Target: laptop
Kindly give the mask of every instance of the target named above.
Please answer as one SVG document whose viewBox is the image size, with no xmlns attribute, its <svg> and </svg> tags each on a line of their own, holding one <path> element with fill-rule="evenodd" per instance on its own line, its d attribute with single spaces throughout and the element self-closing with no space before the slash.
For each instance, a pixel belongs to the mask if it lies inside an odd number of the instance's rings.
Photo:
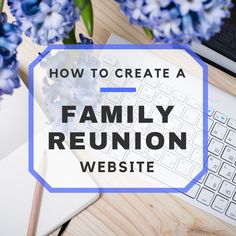
<svg viewBox="0 0 236 236">
<path fill-rule="evenodd" d="M 235 97 L 209 84 L 209 95 L 208 99 L 209 103 L 208 114 L 208 163 L 209 169 L 206 175 L 199 181 L 186 193 L 175 193 L 174 195 L 230 224 L 236 226 L 236 170 L 235 166 L 236 160 L 236 109 L 231 109 L 235 107 L 236 101 Z M 192 103 L 186 96 L 183 91 L 176 91 L 176 88 L 169 85 L 155 84 L 154 82 L 150 83 L 144 79 L 141 81 L 137 79 L 133 78 L 133 83 L 136 87 L 138 92 L 128 98 L 123 95 L 118 99 L 116 95 L 106 97 L 108 103 L 116 104 L 119 100 L 123 104 L 131 100 L 133 105 L 141 103 L 156 105 L 158 100 L 161 104 L 166 101 L 178 104 L 179 110 L 182 106 L 182 114 L 176 114 L 174 119 L 180 123 L 186 123 L 183 119 L 186 112 L 191 109 L 194 114 L 200 109 L 200 105 L 196 103 Z M 193 147 L 192 151 L 188 153 L 176 153 L 176 157 L 181 155 L 182 161 L 174 163 L 176 159 L 174 155 L 166 155 L 166 152 L 161 153 L 157 151 L 151 152 L 148 151 L 131 153 L 129 150 L 119 154 L 119 159 L 124 161 L 130 158 L 146 161 L 150 159 L 162 164 L 166 169 L 170 168 L 180 175 L 186 174 L 186 178 L 193 179 L 199 171 L 197 168 L 196 161 L 202 159 L 202 151 L 196 153 L 196 145 L 197 135 L 202 127 L 202 123 L 196 121 L 193 126 L 188 124 L 189 129 L 193 130 L 193 135 L 191 143 Z M 109 44 L 127 44 L 129 42 L 123 38 L 113 34 L 108 41 Z M 103 63 L 114 69 L 117 65 L 122 64 L 122 61 L 117 61 L 117 57 L 109 60 L 104 60 Z M 118 158 L 114 154 L 113 150 L 106 150 L 103 152 L 111 157 Z M 138 86 L 145 88 L 151 92 L 143 94 L 142 90 L 138 90 Z M 112 85 L 112 75 L 106 83 L 106 86 Z M 146 133 L 145 127 L 141 127 L 141 132 Z M 135 125 L 128 130 L 132 130 L 136 126 Z M 166 129 L 162 125 L 161 129 Z"/>
<path fill-rule="evenodd" d="M 28 145 L 27 141 L 28 137 L 28 91 L 22 80 L 21 87 L 15 90 L 13 96 L 4 96 L 2 101 L 0 101 L 0 187 L 1 191 L 0 198 L 0 235 L 14 235 L 23 236 L 27 235 L 28 226 L 36 182 L 35 178 L 28 172 Z M 56 229 L 65 222 L 70 219 L 98 199 L 99 194 L 95 193 L 88 193 L 84 194 L 78 193 L 49 193 L 45 188 L 43 192 L 36 235 L 47 235 Z M 90 186 L 97 187 L 95 183 L 89 175 L 83 174 L 83 182 Z M 36 105 L 37 114 L 41 116 L 40 119 L 46 121 L 46 118 L 38 105 Z M 36 128 L 35 135 L 36 140 L 40 132 L 44 129 L 43 125 Z M 66 155 L 73 156 L 72 152 L 68 150 Z"/>
<path fill-rule="evenodd" d="M 209 40 L 205 41 L 201 44 L 197 43 L 192 43 L 192 49 L 201 56 L 207 61 L 207 63 L 211 64 L 230 74 L 236 78 L 236 3 L 233 7 L 230 11 L 231 13 L 231 17 L 226 19 L 222 27 L 221 26 L 221 31 L 214 36 Z"/>
</svg>

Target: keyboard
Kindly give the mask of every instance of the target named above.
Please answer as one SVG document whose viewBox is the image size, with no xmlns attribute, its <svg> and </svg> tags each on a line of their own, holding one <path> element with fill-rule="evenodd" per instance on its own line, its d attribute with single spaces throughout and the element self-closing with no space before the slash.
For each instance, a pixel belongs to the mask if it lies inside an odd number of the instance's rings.
<svg viewBox="0 0 236 236">
<path fill-rule="evenodd" d="M 225 219 L 229 223 L 236 225 L 236 174 L 235 170 L 236 152 L 236 119 L 231 118 L 219 111 L 209 108 L 208 113 L 208 172 L 201 180 L 197 182 L 189 192 L 185 193 L 185 196 L 189 197 L 194 204 L 201 207 L 201 205 L 211 213 L 213 213 L 221 219 Z"/>
<path fill-rule="evenodd" d="M 88 128 L 89 132 L 94 131 L 104 131 L 108 133 L 109 140 L 109 132 L 140 132 L 144 135 L 152 130 L 160 129 L 164 133 L 171 131 L 175 132 L 180 131 L 188 131 L 188 142 L 191 147 L 188 151 L 177 149 L 175 155 L 168 152 L 167 146 L 156 151 L 144 148 L 140 150 L 126 150 L 118 151 L 114 150 L 108 145 L 102 152 L 119 161 L 146 160 L 153 160 L 161 165 L 167 172 L 171 171 L 177 176 L 182 176 L 190 181 L 197 175 L 202 168 L 202 115 L 202 105 L 195 99 L 184 94 L 180 91 L 164 83 L 161 83 L 154 79 L 130 79 L 116 78 L 112 76 L 99 82 L 99 87 L 135 87 L 137 92 L 133 94 L 127 93 L 108 93 L 103 95 L 103 103 L 106 105 L 118 105 L 122 104 L 123 107 L 130 105 L 134 106 L 135 113 L 137 117 L 137 109 L 139 105 L 145 105 L 148 114 L 153 114 L 156 103 L 164 106 L 175 105 L 168 124 L 162 124 L 157 120 L 152 124 L 145 123 L 143 124 L 138 123 L 126 124 L 115 124 L 93 125 Z M 222 111 L 209 107 L 207 117 L 208 115 L 208 165 L 209 169 L 206 175 L 199 181 L 186 193 L 173 194 L 231 224 L 236 225 L 236 174 L 235 170 L 236 154 L 236 117 L 229 117 Z M 101 68 L 106 68 L 110 74 L 123 63 L 114 58 L 103 58 Z"/>
</svg>

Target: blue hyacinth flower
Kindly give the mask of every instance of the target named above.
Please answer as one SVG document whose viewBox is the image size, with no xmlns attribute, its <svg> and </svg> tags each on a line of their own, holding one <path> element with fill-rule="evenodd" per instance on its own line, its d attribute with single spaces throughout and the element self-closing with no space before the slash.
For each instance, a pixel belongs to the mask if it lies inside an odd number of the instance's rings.
<svg viewBox="0 0 236 236">
<path fill-rule="evenodd" d="M 136 24 L 140 26 L 149 28 L 154 33 L 154 41 L 168 43 L 190 43 L 193 41 L 198 41 L 207 40 L 219 31 L 225 18 L 230 16 L 230 9 L 232 6 L 232 0 L 153 0 L 116 0 L 120 5 L 121 12 L 130 18 L 129 19 L 132 24 Z"/>
<path fill-rule="evenodd" d="M 18 27 L 14 24 L 8 23 L 7 20 L 7 16 L 5 13 L 1 13 L 3 14 L 0 14 L 0 100 L 2 95 L 7 94 L 12 94 L 14 89 L 20 87 L 20 83 L 17 73 L 18 75 L 18 62 L 16 58 L 16 50 L 18 46 L 21 42 L 21 32 Z"/>
<path fill-rule="evenodd" d="M 9 5 L 12 13 L 15 17 L 17 22 L 22 30 L 27 36 L 31 37 L 34 42 L 42 45 L 46 45 L 60 41 L 67 37 L 69 33 L 73 28 L 75 23 L 79 18 L 79 11 L 75 6 L 73 0 L 44 0 L 46 1 L 38 0 L 8 0 Z"/>
</svg>

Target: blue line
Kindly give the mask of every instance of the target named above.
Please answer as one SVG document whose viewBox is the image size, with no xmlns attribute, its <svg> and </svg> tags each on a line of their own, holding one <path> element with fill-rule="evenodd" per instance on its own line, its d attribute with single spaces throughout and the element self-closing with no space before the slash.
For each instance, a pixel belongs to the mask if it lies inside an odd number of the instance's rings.
<svg viewBox="0 0 236 236">
<path fill-rule="evenodd" d="M 136 92 L 136 88 L 132 87 L 101 87 L 100 90 L 100 92 Z"/>
</svg>

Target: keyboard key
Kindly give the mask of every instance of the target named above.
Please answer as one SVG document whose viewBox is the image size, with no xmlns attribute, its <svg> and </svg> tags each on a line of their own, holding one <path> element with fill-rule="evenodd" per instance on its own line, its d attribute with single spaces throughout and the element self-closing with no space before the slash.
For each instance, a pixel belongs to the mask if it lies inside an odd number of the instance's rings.
<svg viewBox="0 0 236 236">
<path fill-rule="evenodd" d="M 107 123 L 103 129 L 103 132 L 106 132 L 109 137 L 111 137 L 113 132 L 115 132 L 119 133 L 120 129 L 120 126 L 114 123 L 108 123 L 108 125 Z"/>
<path fill-rule="evenodd" d="M 124 109 L 122 112 L 122 126 L 129 128 L 130 128 L 133 123 L 128 122 L 127 117 L 127 111 Z M 130 132 L 130 130 L 125 131 L 128 132 Z"/>
<path fill-rule="evenodd" d="M 222 158 L 227 161 L 231 163 L 235 163 L 234 162 L 236 159 L 236 150 L 231 148 L 232 147 L 226 146 L 222 154 Z"/>
<path fill-rule="evenodd" d="M 208 146 L 212 138 L 208 135 Z"/>
<path fill-rule="evenodd" d="M 230 119 L 229 120 L 227 124 L 228 126 L 236 130 L 236 120 Z"/>
<path fill-rule="evenodd" d="M 219 176 L 220 175 L 227 179 L 231 179 L 234 173 L 235 167 L 228 164 L 227 163 L 223 163 L 223 164 L 219 172 Z"/>
<path fill-rule="evenodd" d="M 192 179 L 194 178 L 201 172 L 202 168 L 200 168 L 197 166 L 196 165 L 193 169 L 193 170 L 190 176 Z M 205 174 L 204 177 L 203 175 L 199 181 L 198 179 L 198 183 L 202 183 L 204 180 L 206 176 Z"/>
<path fill-rule="evenodd" d="M 147 132 L 149 125 L 149 123 L 141 123 L 135 122 L 132 128 L 133 130 L 133 131 L 137 132 L 141 132 L 142 136 L 143 135 Z"/>
<path fill-rule="evenodd" d="M 175 90 L 173 94 L 173 97 L 182 102 L 184 102 L 186 98 L 186 97 L 182 92 Z"/>
<path fill-rule="evenodd" d="M 190 158 L 191 160 L 201 165 L 202 165 L 203 161 L 203 151 L 201 149 L 195 148 Z"/>
<path fill-rule="evenodd" d="M 192 166 L 192 164 L 190 162 L 183 159 L 181 159 L 178 164 L 176 168 L 176 172 L 177 171 L 185 176 L 188 176 L 191 170 Z"/>
<path fill-rule="evenodd" d="M 232 131 L 230 131 L 227 136 L 225 142 L 231 145 L 236 148 L 236 132 Z"/>
<path fill-rule="evenodd" d="M 100 123 L 92 123 L 91 122 L 90 127 L 92 130 L 96 129 L 94 130 L 101 130 L 103 128 L 104 124 L 99 122 Z"/>
<path fill-rule="evenodd" d="M 213 121 L 210 119 L 208 119 L 208 132 L 209 132 L 213 124 Z"/>
<path fill-rule="evenodd" d="M 166 124 L 164 125 L 165 129 L 166 129 L 172 132 L 177 132 L 177 129 L 178 131 L 180 125 L 180 121 L 171 116 L 170 116 L 168 120 L 168 123 L 164 123 Z"/>
<path fill-rule="evenodd" d="M 108 100 L 115 104 L 119 103 L 120 100 L 122 96 L 122 93 L 108 93 L 106 97 Z"/>
<path fill-rule="evenodd" d="M 123 128 L 123 126 L 120 132 L 120 134 L 123 134 L 128 132 L 130 135 L 130 140 L 129 140 L 131 144 L 133 142 L 135 134 L 134 136 L 134 134 L 131 130 L 130 128 L 126 127 Z"/>
<path fill-rule="evenodd" d="M 136 93 L 138 93 L 141 86 L 141 83 L 139 81 L 132 79 L 128 79 L 127 84 L 126 82 L 126 87 L 132 87 L 136 88 Z"/>
<path fill-rule="evenodd" d="M 111 83 L 119 87 L 122 87 L 125 83 L 127 79 L 124 77 L 118 78 L 115 76 L 113 76 L 110 80 Z M 130 79 L 128 80 L 133 80 L 131 79 Z"/>
<path fill-rule="evenodd" d="M 183 120 L 192 125 L 196 125 L 195 124 L 198 118 L 199 117 L 198 112 L 195 111 L 189 108 L 185 111 L 183 118 Z"/>
<path fill-rule="evenodd" d="M 146 86 L 144 86 L 140 94 L 140 98 L 146 100 L 144 101 L 150 102 L 152 101 L 155 94 L 155 90 L 152 89 Z M 160 103 L 161 104 L 155 104 L 158 105 L 164 105 Z"/>
<path fill-rule="evenodd" d="M 133 106 L 135 110 L 135 106 L 137 102 L 137 98 L 133 96 L 129 95 L 125 95 L 121 104 L 122 104 L 122 106 L 126 108 L 128 106 Z"/>
<path fill-rule="evenodd" d="M 202 132 L 203 128 L 203 118 L 200 118 L 197 124 L 197 128 L 199 128 Z M 206 132 L 207 132 L 207 131 L 206 130 Z"/>
<path fill-rule="evenodd" d="M 194 144 L 200 147 L 203 147 L 203 133 L 201 132 L 197 132 L 197 133 L 194 138 L 193 141 Z"/>
<path fill-rule="evenodd" d="M 104 149 L 101 149 L 101 153 L 102 152 L 107 154 L 109 151 L 112 145 L 111 146 L 111 141 L 108 137 L 107 144 Z M 99 133 L 96 137 L 96 143 L 100 144 L 101 142 L 102 144 L 101 138 L 101 134 Z M 90 142 L 88 139 L 87 143 L 89 144 Z"/>
<path fill-rule="evenodd" d="M 182 114 L 184 110 L 184 105 L 179 103 L 174 100 L 171 102 L 171 105 L 175 106 L 174 107 L 172 111 L 171 110 L 172 115 L 173 115 L 179 118 Z"/>
<path fill-rule="evenodd" d="M 198 183 L 203 183 L 203 182 L 205 179 L 207 175 L 206 173 L 205 175 L 201 177 L 198 181 Z"/>
<path fill-rule="evenodd" d="M 188 142 L 187 144 L 187 148 L 186 149 L 182 149 L 179 147 L 177 147 L 176 152 L 177 153 L 186 158 L 188 158 L 190 155 L 192 151 L 192 144 L 191 146 Z"/>
<path fill-rule="evenodd" d="M 223 147 L 223 143 L 222 143 L 215 139 L 211 139 L 211 141 L 208 147 L 208 151 L 218 156 L 220 154 Z"/>
<path fill-rule="evenodd" d="M 221 140 L 223 139 L 227 131 L 227 128 L 224 126 L 218 123 L 215 123 L 215 124 L 211 132 L 212 135 L 217 138 Z"/>
<path fill-rule="evenodd" d="M 195 198 L 196 197 L 198 192 L 200 188 L 201 187 L 197 184 L 193 185 L 193 186 L 187 193 L 183 193 L 186 195 L 192 198 Z"/>
<path fill-rule="evenodd" d="M 85 134 L 88 134 L 95 131 L 91 129 L 87 127 L 88 128 L 85 128 L 83 132 L 85 132 Z M 90 142 L 89 135 L 85 135 L 84 142 L 86 144 L 90 144 Z M 98 137 L 95 133 L 95 137 L 97 138 Z"/>
<path fill-rule="evenodd" d="M 127 151 L 128 150 L 126 150 L 122 148 L 118 148 L 120 149 L 115 150 L 117 149 L 111 149 L 110 155 L 111 153 L 112 157 L 120 161 L 122 161 Z"/>
<path fill-rule="evenodd" d="M 162 83 L 159 88 L 159 90 L 169 95 L 170 93 L 171 95 L 172 89 L 169 85 Z"/>
<path fill-rule="evenodd" d="M 221 177 L 220 179 L 219 177 L 215 175 L 210 173 L 207 178 L 205 182 L 205 186 L 206 186 L 212 189 L 212 190 L 216 190 L 219 186 L 221 181 Z"/>
<path fill-rule="evenodd" d="M 165 141 L 164 146 L 165 148 L 169 149 L 170 142 L 169 141 L 169 134 L 167 133 L 165 133 L 164 138 Z"/>
<path fill-rule="evenodd" d="M 116 65 L 118 61 L 117 59 L 111 56 L 105 56 L 103 59 L 104 62 L 112 66 L 116 66 Z"/>
<path fill-rule="evenodd" d="M 219 192 L 225 196 L 229 198 L 231 197 L 235 189 L 235 186 L 232 184 L 226 181 L 223 181 L 223 182 L 220 188 Z"/>
<path fill-rule="evenodd" d="M 145 115 L 149 115 L 152 109 L 152 108 L 153 107 L 148 104 L 143 102 L 139 102 L 134 111 L 138 116 L 139 110 L 139 106 L 143 106 L 144 108 Z"/>
<path fill-rule="evenodd" d="M 217 211 L 221 213 L 223 213 L 225 210 L 228 203 L 228 200 L 218 195 L 217 195 L 212 205 L 212 208 Z"/>
<path fill-rule="evenodd" d="M 236 220 L 236 204 L 231 202 L 226 212 L 226 215 L 231 218 L 235 220 Z"/>
<path fill-rule="evenodd" d="M 148 77 L 146 78 L 145 78 L 144 82 L 149 85 L 150 85 L 155 88 L 157 87 L 159 83 L 157 79 Z"/>
<path fill-rule="evenodd" d="M 154 108 L 151 113 L 151 117 L 153 117 L 153 122 L 154 124 L 159 126 L 163 126 L 162 117 L 160 113 L 156 111 L 158 110 L 155 108 Z M 151 130 L 150 130 L 151 132 L 153 131 Z"/>
<path fill-rule="evenodd" d="M 169 105 L 170 101 L 170 100 L 171 99 L 166 96 L 160 93 L 159 92 L 155 100 L 154 105 L 161 105 L 165 108 Z"/>
<path fill-rule="evenodd" d="M 214 193 L 211 191 L 207 189 L 203 188 L 202 189 L 197 199 L 200 202 L 207 206 L 209 206 L 214 196 Z"/>
<path fill-rule="evenodd" d="M 150 149 L 148 149 L 147 156 L 150 158 L 156 160 L 154 161 L 159 161 L 164 151 L 162 147 L 161 149 L 156 150 Z"/>
<path fill-rule="evenodd" d="M 213 109 L 209 107 L 208 110 L 208 116 L 212 116 L 214 112 L 214 110 Z"/>
<path fill-rule="evenodd" d="M 127 156 L 125 160 L 128 164 L 128 162 L 137 161 L 144 161 L 146 163 L 148 161 L 145 157 L 144 155 L 141 155 L 136 152 L 132 151 L 129 151 Z M 135 168 L 136 169 L 139 167 Z"/>
<path fill-rule="evenodd" d="M 200 105 L 200 103 L 196 100 L 192 98 L 189 98 L 187 102 L 187 106 L 188 105 L 195 109 L 198 109 Z"/>
<path fill-rule="evenodd" d="M 194 128 L 186 124 L 183 124 L 180 130 L 180 132 L 186 132 L 187 141 L 193 140 L 192 139 L 194 135 L 195 131 L 195 129 Z"/>
<path fill-rule="evenodd" d="M 208 159 L 208 169 L 214 172 L 217 172 L 220 166 L 221 162 L 221 160 L 215 157 L 210 155 Z"/>
<path fill-rule="evenodd" d="M 141 154 L 141 153 L 145 153 L 145 152 L 147 148 L 146 143 L 146 139 L 143 139 L 145 138 L 141 136 L 141 144 L 139 149 L 139 147 L 135 148 L 136 144 L 135 139 L 134 139 L 132 144 L 131 144 L 133 148 L 132 149 L 137 151 L 137 152 Z M 154 146 L 155 144 L 155 142 L 153 141 Z"/>
<path fill-rule="evenodd" d="M 235 183 L 236 183 L 236 175 L 235 175 L 232 181 Z"/>
<path fill-rule="evenodd" d="M 219 112 L 216 112 L 214 116 L 214 120 L 215 119 L 222 123 L 226 123 L 227 117 L 227 116 Z"/>
<path fill-rule="evenodd" d="M 172 154 L 173 153 L 168 152 L 167 151 L 163 157 L 162 162 L 165 166 L 166 166 L 172 169 L 173 169 L 176 163 L 178 158 L 177 156 Z"/>
</svg>

